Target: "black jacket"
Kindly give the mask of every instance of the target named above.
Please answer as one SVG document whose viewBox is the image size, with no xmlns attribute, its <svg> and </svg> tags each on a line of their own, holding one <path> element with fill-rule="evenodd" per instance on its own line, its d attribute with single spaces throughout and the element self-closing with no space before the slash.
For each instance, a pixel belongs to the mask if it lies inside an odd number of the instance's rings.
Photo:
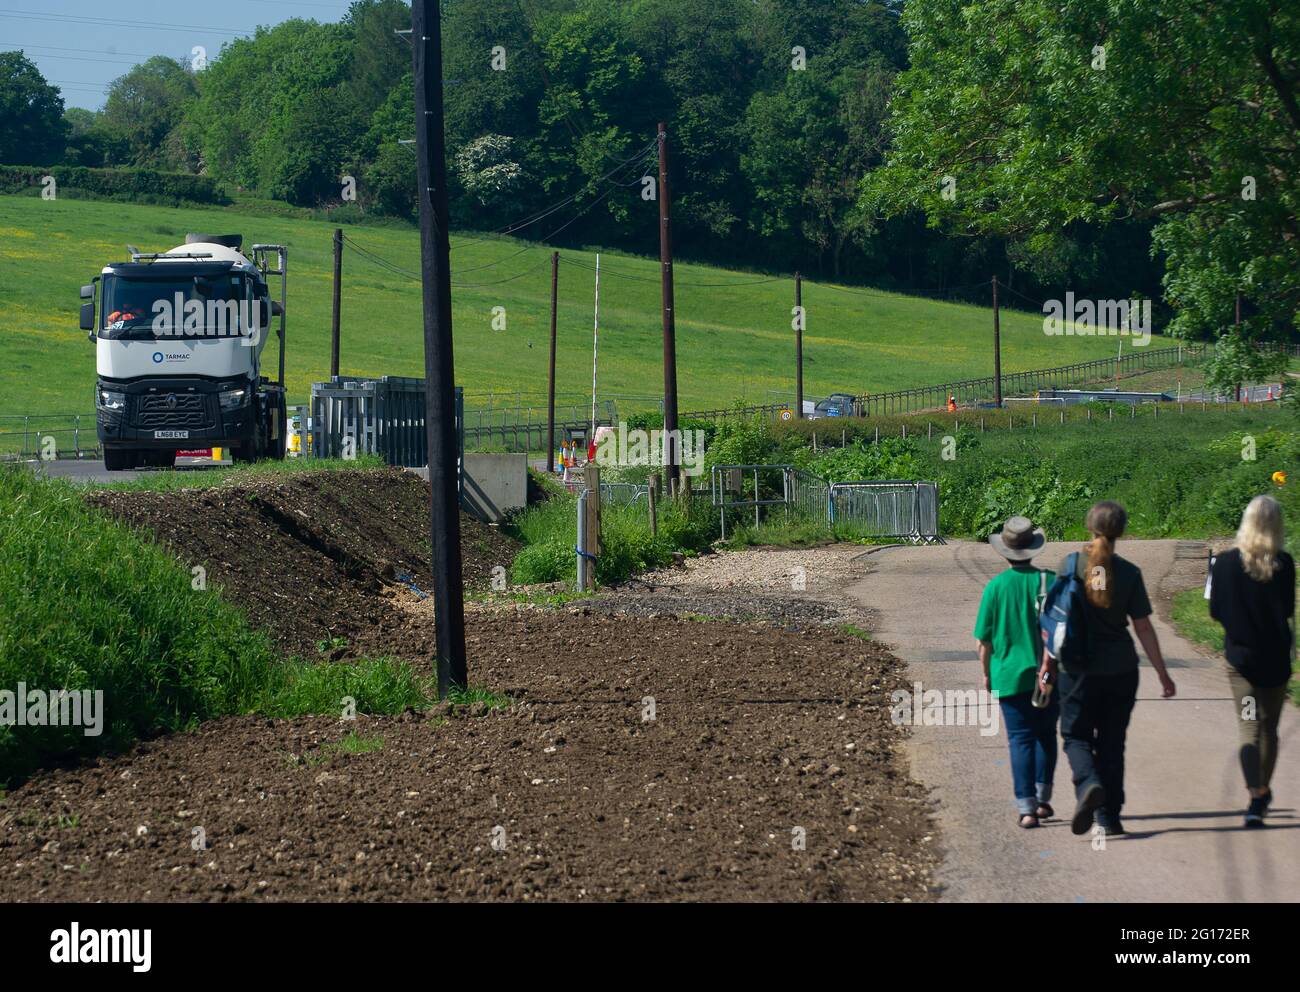
<svg viewBox="0 0 1300 992">
<path fill-rule="evenodd" d="M 1278 565 L 1270 582 L 1258 582 L 1245 572 L 1239 550 L 1233 549 L 1216 556 L 1211 566 L 1210 615 L 1223 626 L 1225 633 L 1225 652 L 1228 662 L 1254 685 L 1264 689 L 1286 684 L 1291 674 L 1290 658 L 1292 635 L 1288 623 L 1295 613 L 1295 567 L 1293 559 L 1285 552 L 1279 552 Z"/>
</svg>

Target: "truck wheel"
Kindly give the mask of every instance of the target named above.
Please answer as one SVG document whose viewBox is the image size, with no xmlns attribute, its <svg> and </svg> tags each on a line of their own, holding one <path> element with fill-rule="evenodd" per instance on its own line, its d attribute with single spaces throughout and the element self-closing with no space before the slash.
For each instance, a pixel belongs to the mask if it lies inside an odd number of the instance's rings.
<svg viewBox="0 0 1300 992">
<path fill-rule="evenodd" d="M 106 471 L 121 471 L 130 469 L 134 467 L 134 458 L 135 452 L 131 449 L 104 447 L 104 462 Z"/>
</svg>

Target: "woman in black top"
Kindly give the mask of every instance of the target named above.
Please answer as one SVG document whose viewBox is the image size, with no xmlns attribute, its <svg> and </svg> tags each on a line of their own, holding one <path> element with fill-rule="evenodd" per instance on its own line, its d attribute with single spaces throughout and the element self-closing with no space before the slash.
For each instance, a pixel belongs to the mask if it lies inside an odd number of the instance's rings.
<svg viewBox="0 0 1300 992">
<path fill-rule="evenodd" d="M 1107 500 L 1094 504 L 1087 514 L 1085 525 L 1093 539 L 1077 561 L 1076 574 L 1083 580 L 1085 593 L 1086 667 L 1078 672 L 1064 665 L 1059 675 L 1062 742 L 1071 767 L 1077 802 L 1071 825 L 1074 834 L 1083 834 L 1093 827 L 1107 835 L 1125 833 L 1119 814 L 1124 803 L 1124 756 L 1127 730 L 1139 683 L 1138 656 L 1128 629 L 1130 622 L 1159 679 L 1163 698 L 1173 697 L 1176 689 L 1168 674 L 1150 616 L 1152 611 L 1140 569 L 1114 552 L 1115 544 L 1125 531 L 1128 515 L 1121 504 Z"/>
<path fill-rule="evenodd" d="M 1240 762 L 1250 797 L 1244 826 L 1261 827 L 1272 796 L 1269 786 L 1278 751 L 1278 725 L 1291 673 L 1296 584 L 1295 567 L 1291 556 L 1282 550 L 1284 537 L 1281 506 L 1270 496 L 1258 496 L 1251 501 L 1242 517 L 1235 547 L 1213 559 L 1207 592 L 1211 616 L 1223 626 L 1228 675 L 1238 712 Z"/>
</svg>

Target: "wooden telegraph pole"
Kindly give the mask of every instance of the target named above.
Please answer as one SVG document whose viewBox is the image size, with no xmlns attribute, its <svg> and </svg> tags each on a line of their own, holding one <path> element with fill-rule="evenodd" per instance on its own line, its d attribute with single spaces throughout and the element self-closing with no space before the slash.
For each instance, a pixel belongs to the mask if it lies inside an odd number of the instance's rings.
<svg viewBox="0 0 1300 992">
<path fill-rule="evenodd" d="M 444 700 L 451 688 L 467 686 L 464 628 L 463 581 L 457 471 L 451 299 L 439 1 L 415 0 L 412 5 L 412 39 L 415 85 L 416 133 L 422 267 L 428 469 L 431 488 L 431 533 L 439 697 Z"/>
<path fill-rule="evenodd" d="M 1234 325 L 1235 331 L 1239 340 L 1241 320 L 1241 293 L 1237 292 L 1235 298 L 1235 321 Z M 1234 387 L 1234 400 L 1239 402 L 1241 398 L 1241 383 L 1236 383 Z"/>
<path fill-rule="evenodd" d="M 548 474 L 554 472 L 555 399 L 556 355 L 557 331 L 557 301 L 559 252 L 552 253 L 550 324 L 549 374 L 548 385 L 547 468 Z"/>
<path fill-rule="evenodd" d="M 796 337 L 796 400 L 795 419 L 803 418 L 803 354 L 802 341 L 804 325 L 804 318 L 801 297 L 801 275 L 796 271 L 795 276 Z"/>
<path fill-rule="evenodd" d="M 341 304 L 341 284 L 343 241 L 343 229 L 335 229 L 333 243 L 334 254 L 332 323 L 331 336 L 331 377 L 337 377 L 340 373 L 340 326 Z"/>
<path fill-rule="evenodd" d="M 658 151 L 658 199 L 660 211 L 660 244 L 663 326 L 665 461 L 670 494 L 676 493 L 679 481 L 679 469 L 680 453 L 677 449 L 678 406 L 675 347 L 675 330 L 671 230 L 671 206 L 666 125 L 660 122 L 657 129 Z"/>
<path fill-rule="evenodd" d="M 998 279 L 995 274 L 992 278 L 994 346 L 994 372 L 995 404 L 997 408 L 1001 408 L 1003 402 L 1000 347 L 1000 319 L 998 297 Z"/>
</svg>

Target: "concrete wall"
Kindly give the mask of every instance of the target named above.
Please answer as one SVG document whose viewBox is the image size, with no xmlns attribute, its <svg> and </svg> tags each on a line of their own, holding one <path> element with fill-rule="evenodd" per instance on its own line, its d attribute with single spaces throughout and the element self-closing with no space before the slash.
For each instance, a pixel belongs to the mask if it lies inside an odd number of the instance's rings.
<svg viewBox="0 0 1300 992">
<path fill-rule="evenodd" d="M 484 453 L 466 452 L 464 456 L 463 505 L 465 510 L 490 523 L 498 523 L 511 511 L 525 507 L 527 498 L 527 455 L 523 453 Z"/>
</svg>

